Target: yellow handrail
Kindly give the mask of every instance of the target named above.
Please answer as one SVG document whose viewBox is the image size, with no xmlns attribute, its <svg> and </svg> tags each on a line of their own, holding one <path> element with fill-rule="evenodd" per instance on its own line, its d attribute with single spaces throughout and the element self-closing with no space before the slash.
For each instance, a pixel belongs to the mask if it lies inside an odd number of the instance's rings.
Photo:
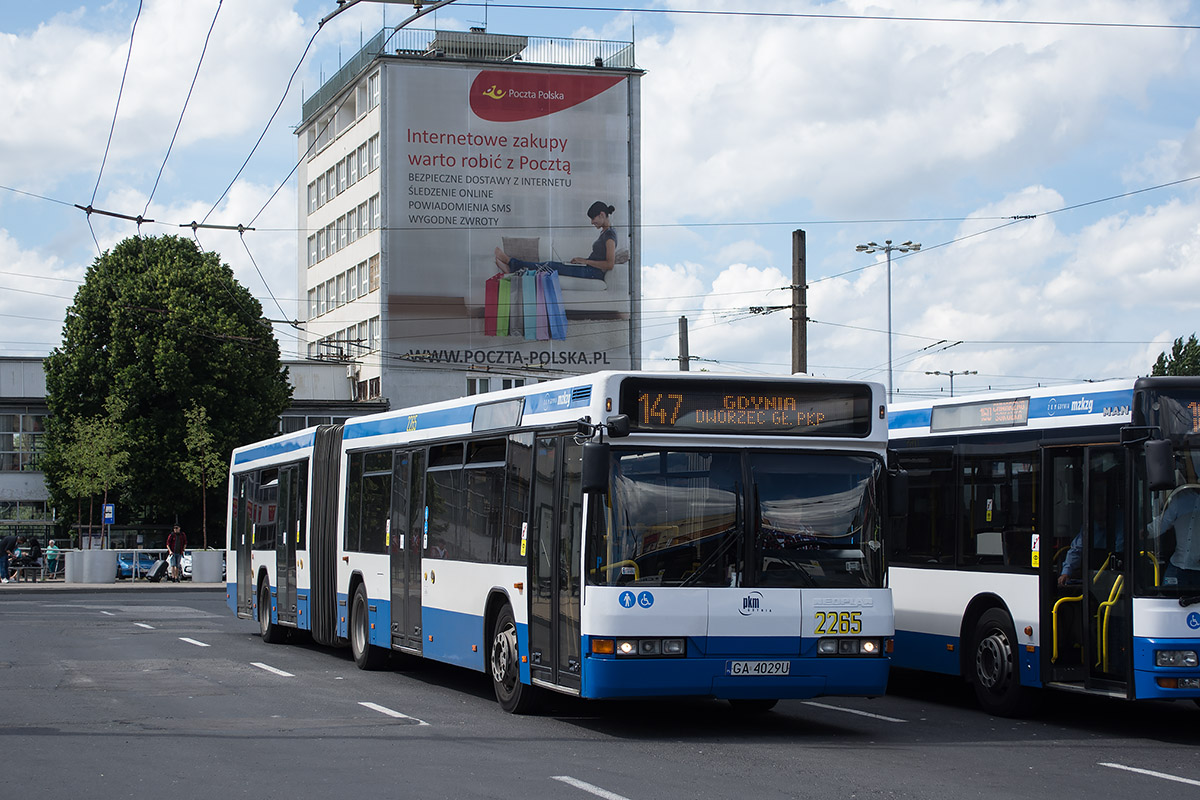
<svg viewBox="0 0 1200 800">
<path fill-rule="evenodd" d="M 624 560 L 599 567 L 596 571 L 602 571 L 607 572 L 619 567 L 626 566 L 634 566 L 634 579 L 636 580 L 640 579 L 640 569 L 636 561 L 632 560 Z"/>
<path fill-rule="evenodd" d="M 1140 551 L 1140 555 L 1150 558 L 1154 566 L 1154 586 L 1159 586 L 1161 578 L 1160 572 L 1161 568 L 1161 564 L 1155 553 L 1142 550 L 1144 551 Z"/>
<path fill-rule="evenodd" d="M 1052 663 L 1056 662 L 1059 654 L 1058 649 L 1058 643 L 1059 639 L 1058 632 L 1058 617 L 1059 607 L 1065 603 L 1072 602 L 1078 602 L 1082 600 L 1082 593 L 1081 595 L 1072 597 L 1064 597 L 1056 601 L 1052 609 L 1052 633 L 1053 637 L 1052 658 Z"/>
<path fill-rule="evenodd" d="M 1097 662 L 1097 666 L 1102 666 L 1102 670 L 1107 673 L 1109 669 L 1108 636 L 1108 624 L 1110 616 L 1111 607 L 1118 602 L 1123 587 L 1124 575 L 1118 575 L 1110 592 L 1109 599 L 1099 605 L 1097 613 L 1097 629 L 1101 636 L 1100 651 L 1100 658 Z M 1104 616 L 1101 624 L 1101 616 Z"/>
</svg>

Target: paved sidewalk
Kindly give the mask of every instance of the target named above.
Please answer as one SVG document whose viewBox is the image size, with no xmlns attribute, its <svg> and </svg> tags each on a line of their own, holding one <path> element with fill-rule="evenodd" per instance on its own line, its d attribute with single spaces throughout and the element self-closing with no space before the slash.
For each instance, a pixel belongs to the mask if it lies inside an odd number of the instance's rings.
<svg viewBox="0 0 1200 800">
<path fill-rule="evenodd" d="M 38 582 L 25 581 L 0 584 L 0 598 L 9 594 L 57 592 L 164 592 L 225 591 L 226 583 L 194 583 L 190 580 L 178 583 L 123 580 L 111 583 L 68 583 L 62 580 Z"/>
</svg>

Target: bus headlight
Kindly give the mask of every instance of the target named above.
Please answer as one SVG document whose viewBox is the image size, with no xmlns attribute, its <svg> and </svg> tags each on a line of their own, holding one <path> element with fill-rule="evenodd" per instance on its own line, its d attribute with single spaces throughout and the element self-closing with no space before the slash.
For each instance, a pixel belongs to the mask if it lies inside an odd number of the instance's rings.
<svg viewBox="0 0 1200 800">
<path fill-rule="evenodd" d="M 883 655 L 884 646 L 882 640 L 871 638 L 823 638 L 818 640 L 816 653 L 820 656 L 830 656 L 835 655 L 856 657 L 861 656 L 871 657 Z"/>
<path fill-rule="evenodd" d="M 634 657 L 686 657 L 686 638 L 632 638 L 630 639 L 592 639 L 592 654 L 605 655 L 615 654 L 619 658 Z"/>
<path fill-rule="evenodd" d="M 1197 667 L 1200 661 L 1198 661 L 1197 652 L 1193 650 L 1159 650 L 1155 652 L 1155 660 L 1156 666 L 1163 667 Z"/>
</svg>

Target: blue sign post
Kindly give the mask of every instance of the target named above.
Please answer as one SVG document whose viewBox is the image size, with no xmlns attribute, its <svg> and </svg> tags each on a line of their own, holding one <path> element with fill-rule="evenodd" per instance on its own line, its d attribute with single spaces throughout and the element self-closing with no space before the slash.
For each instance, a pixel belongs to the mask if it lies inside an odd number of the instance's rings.
<svg viewBox="0 0 1200 800">
<path fill-rule="evenodd" d="M 115 504 L 107 503 L 109 504 L 103 504 L 103 524 L 110 525 L 114 524 L 115 516 Z"/>
</svg>

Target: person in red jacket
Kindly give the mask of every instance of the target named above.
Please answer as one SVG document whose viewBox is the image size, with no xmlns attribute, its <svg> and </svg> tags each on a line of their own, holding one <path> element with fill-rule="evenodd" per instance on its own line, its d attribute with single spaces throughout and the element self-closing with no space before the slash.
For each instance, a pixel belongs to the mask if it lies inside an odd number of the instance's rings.
<svg viewBox="0 0 1200 800">
<path fill-rule="evenodd" d="M 168 562 L 170 569 L 170 579 L 178 583 L 181 578 L 181 563 L 183 554 L 187 547 L 187 537 L 177 523 L 167 538 Z"/>
</svg>

